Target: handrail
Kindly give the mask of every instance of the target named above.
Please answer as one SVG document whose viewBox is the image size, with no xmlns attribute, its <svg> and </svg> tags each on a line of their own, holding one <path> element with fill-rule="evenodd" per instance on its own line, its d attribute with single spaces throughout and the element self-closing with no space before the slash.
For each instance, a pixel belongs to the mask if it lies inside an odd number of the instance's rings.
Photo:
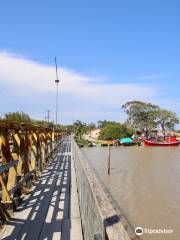
<svg viewBox="0 0 180 240">
<path fill-rule="evenodd" d="M 102 240 L 130 240 L 130 237 L 122 224 L 118 215 L 106 194 L 101 183 L 92 169 L 90 165 L 72 137 L 71 139 L 72 143 L 72 152 L 75 163 L 76 172 L 78 188 L 78 192 L 80 209 L 83 229 L 84 235 L 84 240 L 95 240 L 93 239 Z"/>
</svg>

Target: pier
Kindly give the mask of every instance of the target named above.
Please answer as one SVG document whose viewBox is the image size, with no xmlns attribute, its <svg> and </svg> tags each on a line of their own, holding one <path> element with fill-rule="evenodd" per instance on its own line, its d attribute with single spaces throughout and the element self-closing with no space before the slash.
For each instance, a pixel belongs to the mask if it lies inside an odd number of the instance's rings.
<svg viewBox="0 0 180 240">
<path fill-rule="evenodd" d="M 86 158 L 77 145 L 72 136 L 67 136 L 58 130 L 39 127 L 26 124 L 18 124 L 0 121 L 0 143 L 1 155 L 0 178 L 1 193 L 0 214 L 1 229 L 0 232 L 0 239 L 5 240 L 11 239 L 16 240 L 37 240 L 44 239 L 48 240 L 52 239 L 71 240 L 123 240 L 138 239 L 125 221 L 119 214 L 114 207 L 110 199 L 104 190 L 103 186 L 89 164 Z"/>
</svg>

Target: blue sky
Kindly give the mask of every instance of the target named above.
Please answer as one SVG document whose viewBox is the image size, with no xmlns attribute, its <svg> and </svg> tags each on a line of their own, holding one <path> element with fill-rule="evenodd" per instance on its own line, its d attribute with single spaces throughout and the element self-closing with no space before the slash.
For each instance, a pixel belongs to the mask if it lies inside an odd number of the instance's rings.
<svg viewBox="0 0 180 240">
<path fill-rule="evenodd" d="M 61 79 L 59 105 L 59 121 L 65 123 L 71 122 L 77 119 L 90 122 L 100 119 L 106 119 L 123 121 L 125 117 L 121 109 L 121 104 L 129 100 L 138 99 L 155 103 L 162 107 L 175 111 L 180 117 L 180 99 L 179 92 L 180 84 L 179 80 L 180 74 L 179 61 L 180 53 L 180 17 L 179 13 L 180 2 L 176 0 L 170 1 L 165 0 L 111 1 L 79 1 L 56 0 L 36 1 L 11 1 L 7 0 L 0 4 L 0 87 L 1 96 L 0 111 L 1 115 L 9 111 L 23 110 L 36 118 L 44 118 L 46 108 L 50 109 L 52 120 L 54 116 L 55 88 L 53 84 L 54 75 L 54 56 L 58 58 L 59 74 Z"/>
</svg>

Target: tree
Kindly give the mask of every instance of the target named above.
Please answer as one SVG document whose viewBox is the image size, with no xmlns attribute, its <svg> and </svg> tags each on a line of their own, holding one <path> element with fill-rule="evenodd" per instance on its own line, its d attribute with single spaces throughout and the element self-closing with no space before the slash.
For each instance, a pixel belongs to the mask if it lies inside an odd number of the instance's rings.
<svg viewBox="0 0 180 240">
<path fill-rule="evenodd" d="M 5 120 L 10 121 L 23 122 L 27 123 L 31 122 L 31 120 L 30 116 L 22 111 L 20 112 L 12 112 L 12 113 L 10 112 L 5 114 Z"/>
<path fill-rule="evenodd" d="M 101 128 L 105 127 L 107 125 L 115 123 L 114 121 L 100 120 L 98 122 L 98 127 Z"/>
<path fill-rule="evenodd" d="M 166 134 L 166 130 L 174 130 L 175 125 L 179 123 L 179 120 L 176 114 L 176 113 L 162 109 L 159 109 L 156 114 L 157 114 L 157 123 L 161 128 L 164 135 Z"/>
<path fill-rule="evenodd" d="M 150 103 L 146 103 L 139 101 L 130 101 L 123 105 L 122 107 L 125 111 L 128 116 L 127 122 L 129 126 L 141 131 L 144 132 L 147 137 L 151 135 L 153 128 L 154 130 L 157 126 L 157 122 L 156 120 L 157 116 L 156 115 L 159 108 L 157 105 L 154 105 Z"/>
<path fill-rule="evenodd" d="M 160 126 L 164 135 L 166 130 L 173 130 L 175 126 L 175 124 L 179 124 L 179 120 L 176 114 L 170 111 L 165 110 L 160 108 L 159 106 L 151 104 L 152 103 L 146 103 L 139 101 L 130 101 L 123 105 L 122 107 L 125 111 L 128 116 L 127 123 L 132 127 L 145 133 L 146 137 L 152 136 L 151 135 L 153 130 L 157 129 L 158 126 Z"/>
<path fill-rule="evenodd" d="M 35 125 L 41 126 L 44 127 L 48 127 L 53 129 L 55 126 L 53 122 L 49 122 L 42 120 L 40 120 L 32 119 L 32 123 Z"/>
<path fill-rule="evenodd" d="M 79 140 L 82 139 L 82 135 L 87 131 L 86 124 L 87 123 L 83 123 L 79 120 L 77 120 L 77 121 L 73 123 L 73 131 L 75 135 L 75 137 L 79 138 Z"/>
<path fill-rule="evenodd" d="M 99 120 L 98 123 L 98 127 L 100 128 L 104 128 L 105 126 L 114 125 L 112 124 L 117 124 L 117 122 L 113 121 L 103 120 Z M 118 124 L 119 124 L 119 123 L 118 122 Z"/>
<path fill-rule="evenodd" d="M 62 131 L 67 133 L 68 134 L 74 133 L 73 132 L 73 125 L 71 124 L 69 125 L 61 125 L 61 129 Z"/>
<path fill-rule="evenodd" d="M 103 127 L 101 129 L 100 136 L 99 134 L 99 139 L 104 140 L 110 140 L 117 139 L 125 137 L 129 137 L 132 136 L 133 132 L 133 130 L 129 128 L 124 124 L 119 123 L 115 122 L 109 122 L 107 120 L 105 126 L 103 123 Z"/>
</svg>

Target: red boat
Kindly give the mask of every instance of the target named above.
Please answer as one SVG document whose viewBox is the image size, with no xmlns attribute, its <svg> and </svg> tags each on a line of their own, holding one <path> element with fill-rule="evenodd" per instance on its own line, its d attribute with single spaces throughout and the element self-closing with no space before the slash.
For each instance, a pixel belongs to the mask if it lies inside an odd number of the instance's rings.
<svg viewBox="0 0 180 240">
<path fill-rule="evenodd" d="M 172 136 L 167 136 L 164 141 L 156 141 L 145 139 L 143 141 L 146 146 L 179 146 L 180 142 L 180 141 L 178 141 L 177 142 L 176 137 Z"/>
</svg>

